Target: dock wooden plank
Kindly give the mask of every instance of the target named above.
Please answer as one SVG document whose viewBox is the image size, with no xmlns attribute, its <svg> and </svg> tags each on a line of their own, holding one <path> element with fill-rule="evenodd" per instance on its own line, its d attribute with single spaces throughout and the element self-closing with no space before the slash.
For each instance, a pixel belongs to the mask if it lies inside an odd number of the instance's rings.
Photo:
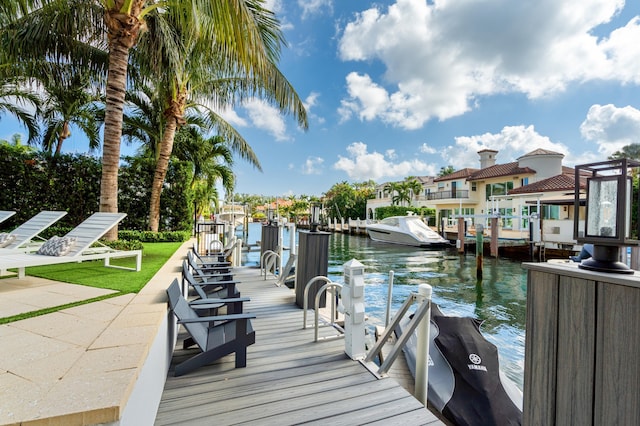
<svg viewBox="0 0 640 426">
<path fill-rule="evenodd" d="M 244 311 L 256 314 L 257 318 L 252 321 L 256 334 L 256 343 L 248 348 L 246 368 L 234 369 L 234 355 L 228 356 L 182 377 L 173 377 L 173 366 L 169 373 L 156 418 L 156 425 L 187 424 L 231 424 L 281 425 L 311 422 L 349 425 L 383 421 L 387 424 L 397 421 L 409 424 L 443 424 L 392 378 L 378 380 L 361 364 L 348 358 L 344 352 L 344 339 L 337 339 L 314 342 L 314 328 L 302 329 L 303 311 L 295 305 L 295 295 L 291 289 L 275 286 L 274 279 L 264 280 L 257 270 L 242 268 L 235 275 L 242 295 L 252 299 L 244 305 Z M 180 339 L 175 349 L 172 365 L 191 355 L 193 350 L 182 350 Z M 320 336 L 336 335 L 336 330 L 331 327 L 321 327 Z M 308 320 L 312 320 L 314 315 L 308 315 Z"/>
</svg>

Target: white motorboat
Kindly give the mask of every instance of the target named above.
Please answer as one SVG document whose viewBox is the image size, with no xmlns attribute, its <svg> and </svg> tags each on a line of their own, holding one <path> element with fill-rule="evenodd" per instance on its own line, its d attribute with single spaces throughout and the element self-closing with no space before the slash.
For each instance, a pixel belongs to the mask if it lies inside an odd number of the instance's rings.
<svg viewBox="0 0 640 426">
<path fill-rule="evenodd" d="M 372 240 L 382 242 L 405 245 L 427 248 L 449 246 L 452 244 L 429 227 L 423 222 L 422 218 L 416 215 L 409 215 L 407 216 L 396 216 L 388 217 L 376 223 L 367 224 L 367 232 Z"/>
<path fill-rule="evenodd" d="M 224 222 L 230 224 L 234 230 L 238 227 L 244 224 L 246 214 L 244 205 L 233 205 L 228 204 L 222 206 L 220 210 L 216 216 L 216 221 L 220 222 Z"/>
</svg>

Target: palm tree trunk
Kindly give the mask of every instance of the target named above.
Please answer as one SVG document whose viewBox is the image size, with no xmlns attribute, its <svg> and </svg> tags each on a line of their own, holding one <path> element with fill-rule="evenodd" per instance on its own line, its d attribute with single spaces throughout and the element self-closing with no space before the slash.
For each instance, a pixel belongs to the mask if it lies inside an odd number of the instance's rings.
<svg viewBox="0 0 640 426">
<path fill-rule="evenodd" d="M 185 124 L 184 113 L 187 101 L 187 93 L 185 88 L 179 89 L 175 98 L 171 100 L 170 105 L 165 114 L 168 117 L 159 150 L 159 154 L 152 184 L 150 200 L 149 225 L 149 229 L 154 232 L 157 232 L 159 228 L 160 212 L 160 204 L 161 194 L 169 163 L 173 148 L 175 136 L 177 129 Z"/>
<path fill-rule="evenodd" d="M 157 232 L 159 228 L 160 212 L 160 204 L 161 194 L 169 163 L 170 158 L 172 151 L 176 131 L 178 127 L 177 120 L 173 119 L 169 119 L 165 127 L 159 150 L 159 155 L 157 161 L 153 179 L 150 198 L 149 219 L 149 227 L 150 231 Z"/>
<path fill-rule="evenodd" d="M 111 8 L 105 10 L 105 23 L 108 29 L 109 51 L 109 65 L 107 78 L 106 95 L 101 187 L 100 192 L 100 212 L 118 212 L 118 171 L 119 167 L 123 117 L 123 111 L 125 100 L 127 69 L 130 49 L 136 44 L 142 23 L 138 18 L 146 0 L 117 0 L 111 4 Z M 105 239 L 113 241 L 117 239 L 117 225 L 105 234 Z M 125 8 L 123 2 L 129 2 L 128 13 L 121 13 Z M 105 2 L 106 6 L 112 2 Z"/>
<path fill-rule="evenodd" d="M 118 212 L 117 200 L 118 194 L 118 171 L 119 167 L 123 117 L 123 108 L 125 101 L 127 67 L 129 54 L 129 47 L 116 41 L 110 44 L 109 63 L 106 91 L 105 120 L 102 165 L 102 173 L 100 193 L 100 212 Z M 117 240 L 117 225 L 104 235 L 107 240 Z"/>
<path fill-rule="evenodd" d="M 69 125 L 67 121 L 66 120 L 63 124 L 62 129 L 58 137 L 57 144 L 54 156 L 58 156 L 61 154 L 61 150 L 63 143 L 70 135 Z"/>
</svg>

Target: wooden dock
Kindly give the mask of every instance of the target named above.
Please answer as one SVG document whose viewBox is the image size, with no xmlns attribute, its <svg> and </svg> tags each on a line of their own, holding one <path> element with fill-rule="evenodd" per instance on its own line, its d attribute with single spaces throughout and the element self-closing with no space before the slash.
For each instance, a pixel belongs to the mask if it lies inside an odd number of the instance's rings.
<svg viewBox="0 0 640 426">
<path fill-rule="evenodd" d="M 248 348 L 247 368 L 235 369 L 233 355 L 181 377 L 174 377 L 172 368 L 169 372 L 156 418 L 156 425 L 190 424 L 249 425 L 286 425 L 303 423 L 341 425 L 380 424 L 443 425 L 438 419 L 392 378 L 378 379 L 359 363 L 348 358 L 344 352 L 344 339 L 337 339 L 314 342 L 314 328 L 302 329 L 303 311 L 295 305 L 295 295 L 291 289 L 275 286 L 274 279 L 263 280 L 257 269 L 240 268 L 236 275 L 242 295 L 252 298 L 243 310 L 256 314 L 257 318 L 252 322 L 256 333 L 256 343 Z M 181 333 L 173 358 L 173 364 L 193 352 L 183 352 L 180 338 L 185 337 Z M 321 335 L 336 335 L 336 330 L 330 327 L 323 327 Z"/>
</svg>

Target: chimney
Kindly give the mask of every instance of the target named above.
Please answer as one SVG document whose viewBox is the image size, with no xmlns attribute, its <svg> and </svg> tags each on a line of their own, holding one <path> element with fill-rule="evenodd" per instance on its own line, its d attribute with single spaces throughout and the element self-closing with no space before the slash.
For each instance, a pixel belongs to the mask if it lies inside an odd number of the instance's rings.
<svg viewBox="0 0 640 426">
<path fill-rule="evenodd" d="M 485 149 L 477 152 L 480 156 L 480 168 L 483 169 L 495 165 L 496 161 L 495 159 L 498 152 L 498 151 L 487 149 Z"/>
</svg>

